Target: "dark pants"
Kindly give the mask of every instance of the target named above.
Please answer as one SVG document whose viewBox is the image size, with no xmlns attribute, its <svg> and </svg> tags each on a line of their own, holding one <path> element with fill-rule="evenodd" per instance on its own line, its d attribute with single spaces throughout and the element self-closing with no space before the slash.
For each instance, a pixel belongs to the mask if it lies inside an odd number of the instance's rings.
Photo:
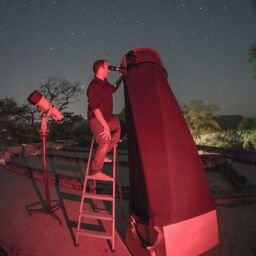
<svg viewBox="0 0 256 256">
<path fill-rule="evenodd" d="M 96 118 L 93 118 L 89 120 L 89 125 L 92 132 L 95 138 L 97 143 L 97 147 L 96 149 L 94 158 L 92 162 L 91 169 L 93 171 L 95 171 L 102 170 L 104 162 L 104 159 L 107 153 L 112 150 L 115 145 L 116 145 L 120 138 L 120 131 L 121 131 L 119 119 L 117 117 L 113 116 L 110 120 L 106 120 L 106 121 L 109 126 L 109 127 L 111 134 L 111 139 L 104 139 L 100 134 L 103 130 L 103 128 Z"/>
</svg>

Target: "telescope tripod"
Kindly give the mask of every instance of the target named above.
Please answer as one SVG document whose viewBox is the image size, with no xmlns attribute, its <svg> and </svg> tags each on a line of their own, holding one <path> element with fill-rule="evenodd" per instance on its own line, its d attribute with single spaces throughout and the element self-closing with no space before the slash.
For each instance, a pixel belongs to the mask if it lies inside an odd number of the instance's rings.
<svg viewBox="0 0 256 256">
<path fill-rule="evenodd" d="M 29 214 L 36 213 L 43 213 L 48 214 L 55 218 L 59 223 L 61 225 L 62 223 L 60 218 L 56 215 L 55 211 L 62 207 L 61 203 L 57 200 L 51 200 L 50 197 L 49 186 L 49 182 L 47 164 L 46 145 L 47 135 L 49 131 L 47 128 L 47 118 L 48 118 L 47 114 L 43 113 L 41 115 L 41 128 L 39 131 L 41 137 L 42 145 L 42 154 L 43 172 L 43 176 L 45 195 L 45 200 L 42 200 L 38 202 L 27 205 L 26 208 L 29 213 Z M 43 205 L 42 206 L 42 208 L 31 208 L 39 204 Z"/>
</svg>

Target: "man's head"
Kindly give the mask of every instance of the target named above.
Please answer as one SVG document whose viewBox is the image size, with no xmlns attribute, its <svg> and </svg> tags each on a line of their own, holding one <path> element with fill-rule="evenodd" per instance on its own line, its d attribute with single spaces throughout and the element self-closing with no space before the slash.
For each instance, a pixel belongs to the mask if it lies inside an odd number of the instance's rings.
<svg viewBox="0 0 256 256">
<path fill-rule="evenodd" d="M 94 63 L 93 68 L 93 70 L 95 74 L 95 76 L 99 78 L 104 80 L 105 79 L 107 78 L 109 73 L 108 62 L 106 60 L 100 59 L 102 60 L 98 60 Z"/>
</svg>

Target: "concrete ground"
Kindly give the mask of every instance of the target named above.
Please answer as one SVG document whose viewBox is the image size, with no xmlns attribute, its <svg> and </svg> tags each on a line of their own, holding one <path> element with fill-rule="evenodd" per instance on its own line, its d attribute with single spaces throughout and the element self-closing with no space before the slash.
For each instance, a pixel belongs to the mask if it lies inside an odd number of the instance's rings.
<svg viewBox="0 0 256 256">
<path fill-rule="evenodd" d="M 0 246 L 6 250 L 9 256 L 50 256 L 67 255 L 108 256 L 112 255 L 119 256 L 128 256 L 129 252 L 122 241 L 128 220 L 128 200 L 127 189 L 129 185 L 127 158 L 126 152 L 121 152 L 119 169 L 123 191 L 122 212 L 120 210 L 120 204 L 117 205 L 117 228 L 116 251 L 112 252 L 109 242 L 104 240 L 80 236 L 79 246 L 74 246 L 81 194 L 81 184 L 86 162 L 85 153 L 65 152 L 49 152 L 48 166 L 49 176 L 59 179 L 58 185 L 51 183 L 49 187 L 51 199 L 56 199 L 64 205 L 64 209 L 57 209 L 55 213 L 63 221 L 61 226 L 54 217 L 48 214 L 29 214 L 26 207 L 45 198 L 42 177 L 40 172 L 41 156 L 12 159 L 15 166 L 0 166 Z M 238 189 L 233 187 L 223 176 L 216 172 L 207 173 L 209 184 L 216 200 L 219 228 L 220 244 L 216 247 L 204 254 L 204 256 L 256 256 L 256 250 L 256 179 L 256 166 L 239 163 L 234 163 L 235 169 L 242 175 L 247 178 L 248 182 L 246 186 Z M 91 223 L 96 225 L 100 223 Z"/>
<path fill-rule="evenodd" d="M 58 209 L 54 212 L 62 222 L 62 225 L 51 215 L 43 213 L 37 214 L 38 213 L 29 214 L 25 207 L 37 202 L 46 196 L 39 191 L 44 191 L 43 183 L 34 179 L 12 172 L 3 167 L 0 167 L 0 246 L 7 251 L 9 256 L 72 256 L 70 255 L 78 256 L 82 255 L 93 256 L 108 256 L 112 255 L 119 256 L 128 256 L 130 255 L 117 233 L 116 248 L 114 254 L 111 250 L 110 244 L 106 240 L 80 236 L 78 246 L 74 246 L 80 201 L 81 191 L 58 186 L 50 185 L 50 189 L 51 199 L 55 199 L 64 204 L 64 209 Z M 38 205 L 31 208 L 40 208 L 40 205 Z M 97 222 L 91 224 L 99 225 Z"/>
</svg>

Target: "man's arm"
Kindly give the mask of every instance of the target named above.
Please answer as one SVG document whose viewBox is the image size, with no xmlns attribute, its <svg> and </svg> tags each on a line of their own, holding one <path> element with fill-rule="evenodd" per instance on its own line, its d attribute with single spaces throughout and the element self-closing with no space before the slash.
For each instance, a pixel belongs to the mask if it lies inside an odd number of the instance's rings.
<svg viewBox="0 0 256 256">
<path fill-rule="evenodd" d="M 105 119 L 102 114 L 101 110 L 98 108 L 96 108 L 93 112 L 95 116 L 98 121 L 103 127 L 103 131 L 101 132 L 101 136 L 102 135 L 104 139 L 111 139 L 111 135 L 109 127 Z"/>
<path fill-rule="evenodd" d="M 120 85 L 124 78 L 124 74 L 122 74 L 119 78 L 113 85 L 115 87 L 114 92 L 118 89 Z"/>
</svg>

